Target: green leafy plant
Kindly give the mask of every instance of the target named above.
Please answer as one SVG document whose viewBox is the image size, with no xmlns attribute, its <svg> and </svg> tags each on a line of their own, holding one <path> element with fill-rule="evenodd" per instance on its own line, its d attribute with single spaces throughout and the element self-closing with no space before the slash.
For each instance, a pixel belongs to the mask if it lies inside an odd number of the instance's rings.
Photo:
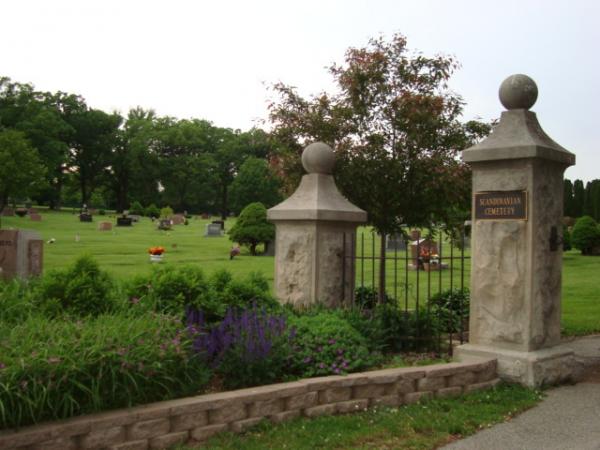
<svg viewBox="0 0 600 450">
<path fill-rule="evenodd" d="M 111 311 L 115 306 L 115 286 L 114 282 L 107 272 L 101 270 L 97 262 L 89 255 L 80 256 L 67 270 L 49 272 L 36 287 L 35 297 L 39 306 L 51 315 L 59 315 L 64 312 L 80 316 L 95 315 Z"/>
<path fill-rule="evenodd" d="M 167 218 L 171 217 L 174 213 L 173 209 L 169 206 L 167 206 L 160 209 L 160 218 Z"/>
<path fill-rule="evenodd" d="M 154 204 L 150 204 L 149 206 L 145 208 L 144 213 L 144 215 L 148 217 L 159 218 L 161 214 L 161 210 Z"/>
<path fill-rule="evenodd" d="M 127 314 L 115 314 L 90 317 L 78 321 L 47 318 L 38 314 L 15 325 L 0 324 L 0 428 L 20 427 L 45 420 L 63 419 L 73 416 L 196 394 L 206 385 L 212 371 L 197 358 L 190 358 L 190 340 L 182 330 L 181 321 L 169 316 L 133 310 Z"/>
<path fill-rule="evenodd" d="M 130 214 L 139 215 L 141 216 L 144 215 L 145 211 L 144 207 L 142 205 L 139 201 L 135 201 L 130 204 L 129 212 Z"/>
<path fill-rule="evenodd" d="M 370 351 L 364 337 L 345 320 L 334 312 L 322 311 L 312 315 L 291 316 L 289 320 L 289 326 L 295 328 L 291 365 L 291 372 L 302 377 L 347 373 L 357 371 L 373 365 L 379 361 L 379 355 Z"/>
<path fill-rule="evenodd" d="M 434 307 L 432 313 L 436 316 L 442 331 L 456 333 L 467 330 L 469 315 L 470 307 L 470 292 L 466 289 L 450 289 L 431 296 L 430 305 Z"/>
<path fill-rule="evenodd" d="M 593 254 L 596 248 L 600 246 L 600 230 L 598 225 L 592 217 L 588 216 L 583 216 L 577 220 L 573 228 L 571 236 L 571 242 L 574 247 L 580 250 L 583 255 L 589 255 Z"/>
<path fill-rule="evenodd" d="M 259 202 L 250 204 L 243 209 L 235 224 L 228 233 L 232 241 L 249 247 L 252 255 L 256 255 L 256 248 L 259 243 L 271 241 L 275 238 L 275 226 L 267 221 L 267 214 L 265 206 Z"/>
</svg>

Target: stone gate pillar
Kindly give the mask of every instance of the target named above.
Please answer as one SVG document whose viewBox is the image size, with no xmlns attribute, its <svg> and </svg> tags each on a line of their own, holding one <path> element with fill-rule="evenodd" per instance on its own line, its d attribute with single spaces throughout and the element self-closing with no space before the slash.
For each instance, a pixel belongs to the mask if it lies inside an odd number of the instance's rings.
<svg viewBox="0 0 600 450">
<path fill-rule="evenodd" d="M 304 150 L 302 156 L 302 164 L 308 174 L 304 175 L 298 188 L 288 199 L 268 210 L 268 218 L 276 227 L 274 288 L 277 298 L 284 303 L 289 303 L 299 307 L 305 307 L 319 302 L 331 307 L 339 306 L 351 300 L 354 286 L 354 257 L 356 229 L 358 224 L 366 222 L 367 216 L 366 212 L 352 204 L 338 192 L 332 173 L 335 161 L 334 151 L 327 145 L 322 143 L 313 143 Z"/>
<path fill-rule="evenodd" d="M 469 343 L 457 349 L 458 358 L 487 357 L 497 358 L 499 376 L 530 386 L 555 383 L 570 378 L 573 361 L 573 351 L 558 346 L 560 338 L 562 253 L 563 175 L 565 168 L 575 163 L 575 156 L 556 143 L 542 130 L 535 113 L 529 111 L 537 99 L 537 87 L 534 81 L 525 75 L 512 75 L 503 82 L 499 91 L 500 100 L 508 111 L 503 112 L 499 123 L 487 139 L 463 152 L 463 160 L 472 166 L 472 256 L 470 322 Z"/>
</svg>

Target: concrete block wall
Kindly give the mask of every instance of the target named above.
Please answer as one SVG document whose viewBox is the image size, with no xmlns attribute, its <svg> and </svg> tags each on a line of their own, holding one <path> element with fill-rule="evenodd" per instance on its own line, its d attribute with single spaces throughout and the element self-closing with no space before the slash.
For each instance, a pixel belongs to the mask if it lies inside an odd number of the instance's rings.
<svg viewBox="0 0 600 450">
<path fill-rule="evenodd" d="M 277 423 L 303 416 L 308 417 L 356 412 L 375 405 L 398 406 L 415 402 L 426 398 L 452 396 L 492 387 L 498 384 L 495 359 L 477 362 L 441 364 L 421 367 L 387 369 L 341 376 L 330 376 L 186 398 L 86 416 L 24 428 L 18 431 L 6 430 L 0 433 L 0 450 L 139 450 L 164 449 L 176 444 L 191 441 L 202 441 L 222 431 L 243 432 L 264 420 Z"/>
</svg>

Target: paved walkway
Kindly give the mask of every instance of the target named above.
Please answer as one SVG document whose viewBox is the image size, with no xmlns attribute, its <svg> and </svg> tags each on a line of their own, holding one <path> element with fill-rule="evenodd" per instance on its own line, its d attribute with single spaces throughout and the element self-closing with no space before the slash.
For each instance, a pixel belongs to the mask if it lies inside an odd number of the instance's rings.
<svg viewBox="0 0 600 450">
<path fill-rule="evenodd" d="M 482 431 L 470 437 L 442 447 L 446 450 L 600 450 L 600 335 L 575 339 L 564 344 L 574 349 L 578 359 L 584 365 L 584 373 L 580 382 L 574 385 L 558 387 L 546 391 L 547 397 L 537 406 L 510 421 Z"/>
</svg>

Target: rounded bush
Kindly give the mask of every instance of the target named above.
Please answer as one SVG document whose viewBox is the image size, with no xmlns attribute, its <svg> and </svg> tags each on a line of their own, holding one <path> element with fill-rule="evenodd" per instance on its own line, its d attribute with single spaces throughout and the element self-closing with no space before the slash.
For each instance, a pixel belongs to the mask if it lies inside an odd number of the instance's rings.
<svg viewBox="0 0 600 450">
<path fill-rule="evenodd" d="M 589 216 L 583 216 L 576 221 L 571 234 L 571 242 L 572 246 L 580 250 L 583 255 L 591 255 L 596 247 L 600 246 L 600 230 L 595 220 Z"/>
<path fill-rule="evenodd" d="M 305 315 L 298 317 L 290 317 L 289 326 L 295 330 L 292 347 L 291 372 L 303 377 L 347 373 L 361 370 L 373 365 L 378 361 L 378 355 L 370 352 L 365 338 L 346 321 L 334 312 L 323 311 L 313 315 Z"/>
<path fill-rule="evenodd" d="M 115 285 L 113 280 L 107 272 L 101 270 L 97 262 L 90 256 L 85 255 L 77 259 L 73 265 L 65 270 L 53 271 L 46 274 L 38 286 L 35 295 L 36 301 L 49 315 L 59 315 L 64 312 L 80 316 L 96 315 L 113 310 L 116 304 L 114 295 Z"/>
</svg>

